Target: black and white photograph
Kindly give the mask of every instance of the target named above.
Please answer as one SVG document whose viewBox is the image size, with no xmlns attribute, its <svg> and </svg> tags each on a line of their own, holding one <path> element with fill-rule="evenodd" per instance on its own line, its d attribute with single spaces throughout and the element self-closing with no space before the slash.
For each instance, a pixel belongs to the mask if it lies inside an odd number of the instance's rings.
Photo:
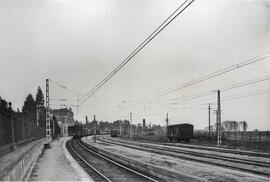
<svg viewBox="0 0 270 182">
<path fill-rule="evenodd" d="M 270 0 L 0 0 L 0 181 L 79 181 L 102 182 L 270 182 Z"/>
</svg>

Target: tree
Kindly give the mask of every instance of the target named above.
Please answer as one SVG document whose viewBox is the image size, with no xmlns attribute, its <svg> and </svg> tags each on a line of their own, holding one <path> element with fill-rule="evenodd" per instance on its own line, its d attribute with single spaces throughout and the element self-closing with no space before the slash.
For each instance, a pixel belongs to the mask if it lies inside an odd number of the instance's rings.
<svg viewBox="0 0 270 182">
<path fill-rule="evenodd" d="M 236 131 L 237 130 L 239 126 L 238 122 L 229 120 L 225 121 L 222 122 L 222 126 L 223 126 L 225 130 L 230 131 Z"/>
<path fill-rule="evenodd" d="M 232 121 L 231 125 L 232 123 L 232 127 L 235 133 L 236 129 L 237 131 L 239 124 L 238 126 L 238 122 L 234 121 Z"/>
<path fill-rule="evenodd" d="M 241 126 L 244 132 L 246 132 L 246 131 L 248 127 L 248 125 L 246 121 L 240 121 L 239 125 Z"/>
<path fill-rule="evenodd" d="M 22 112 L 27 115 L 32 115 L 36 113 L 36 107 L 35 100 L 33 98 L 32 94 L 28 94 L 28 97 L 27 95 L 25 102 L 24 100 L 24 104 L 22 108 Z"/>
<path fill-rule="evenodd" d="M 6 105 L 8 105 L 6 100 L 5 100 L 0 97 L 0 105 L 1 109 L 6 110 L 7 110 L 8 106 Z"/>
<path fill-rule="evenodd" d="M 230 131 L 231 130 L 231 126 L 230 122 L 232 121 L 224 121 L 223 120 L 222 125 L 226 131 Z"/>
<path fill-rule="evenodd" d="M 215 131 L 215 129 L 213 125 L 210 125 L 210 132 L 212 132 Z M 205 131 L 209 131 L 209 126 L 205 127 Z M 223 125 L 223 124 L 222 124 Z M 224 127 L 224 126 L 223 126 Z M 225 128 L 224 129 L 225 129 Z"/>
<path fill-rule="evenodd" d="M 44 106 L 44 97 L 40 86 L 39 86 L 37 91 L 36 98 L 36 105 L 39 106 Z"/>
<path fill-rule="evenodd" d="M 52 120 L 50 122 L 50 127 L 52 132 L 53 130 L 53 126 L 54 128 L 54 133 L 55 131 L 53 138 L 56 138 L 56 136 L 61 134 L 61 130 L 58 124 L 56 117 L 53 115 Z"/>
<path fill-rule="evenodd" d="M 45 128 L 46 126 L 46 109 L 44 105 L 44 96 L 42 92 L 40 85 L 37 90 L 35 105 L 36 105 L 36 109 L 38 109 L 38 118 L 40 127 Z"/>
<path fill-rule="evenodd" d="M 221 132 L 225 131 L 225 129 L 223 125 L 224 124 L 220 124 L 219 131 Z M 215 131 L 217 127 L 217 123 L 215 123 L 214 125 Z"/>
</svg>

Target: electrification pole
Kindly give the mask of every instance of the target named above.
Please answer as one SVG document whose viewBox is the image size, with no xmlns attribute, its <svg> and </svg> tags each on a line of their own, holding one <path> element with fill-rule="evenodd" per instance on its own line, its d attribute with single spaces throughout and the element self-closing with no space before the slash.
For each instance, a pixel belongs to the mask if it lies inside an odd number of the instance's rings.
<svg viewBox="0 0 270 182">
<path fill-rule="evenodd" d="M 220 131 L 221 119 L 221 115 L 220 100 L 220 90 L 218 90 L 217 93 L 217 144 L 218 146 L 221 145 L 221 135 Z"/>
<path fill-rule="evenodd" d="M 121 124 L 121 120 L 119 120 L 119 126 L 120 138 L 122 135 L 122 129 Z"/>
<path fill-rule="evenodd" d="M 166 136 L 168 136 L 168 125 L 169 119 L 168 118 L 168 114 L 167 112 L 166 119 Z"/>
<path fill-rule="evenodd" d="M 50 111 L 49 96 L 49 79 L 46 79 L 46 136 L 47 140 L 50 140 L 51 135 L 50 126 Z"/>
<path fill-rule="evenodd" d="M 132 112 L 130 112 L 130 138 L 132 138 Z"/>
<path fill-rule="evenodd" d="M 210 132 L 210 119 L 211 121 L 210 114 L 211 106 L 210 105 L 212 104 L 209 104 L 208 107 L 208 112 L 209 126 L 209 134 Z"/>
<path fill-rule="evenodd" d="M 53 126 L 52 131 L 53 129 L 52 134 L 53 138 L 54 138 L 55 132 L 55 126 L 54 119 L 52 117 L 52 122 Z"/>
<path fill-rule="evenodd" d="M 39 105 L 37 105 L 36 112 L 36 119 L 37 123 L 36 123 L 38 127 L 39 125 Z"/>
<path fill-rule="evenodd" d="M 94 116 L 94 143 L 96 143 L 96 131 L 97 127 L 95 115 Z"/>
<path fill-rule="evenodd" d="M 65 136 L 68 136 L 68 132 L 67 119 L 67 115 L 65 115 L 65 122 L 64 126 L 65 130 Z"/>
</svg>

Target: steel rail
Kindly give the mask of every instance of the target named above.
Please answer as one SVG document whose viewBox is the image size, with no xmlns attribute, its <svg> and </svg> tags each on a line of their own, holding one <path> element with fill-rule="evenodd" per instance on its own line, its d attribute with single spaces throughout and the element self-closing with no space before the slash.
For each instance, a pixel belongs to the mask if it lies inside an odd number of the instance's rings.
<svg viewBox="0 0 270 182">
<path fill-rule="evenodd" d="M 108 158 L 97 153 L 88 147 L 87 146 L 85 143 L 80 142 L 79 145 L 88 151 L 94 154 L 107 161 L 116 165 L 129 171 L 136 174 L 149 180 L 154 182 L 158 182 L 158 181 L 154 179 L 139 172 L 125 166 L 121 165 L 121 164 L 114 161 Z"/>
<path fill-rule="evenodd" d="M 251 173 L 265 177 L 270 177 L 270 174 L 268 173 L 257 171 L 254 170 L 241 167 L 233 166 L 225 164 L 203 160 L 197 159 L 190 157 L 184 156 L 180 156 L 171 154 L 171 156 L 186 160 L 193 161 L 201 163 L 205 163 L 216 166 L 221 166 L 230 169 L 235 169 L 243 172 L 247 172 Z M 149 150 L 143 148 L 146 146 L 133 146 L 126 144 L 124 144 L 116 142 L 116 143 L 108 141 L 103 141 L 103 142 L 127 147 L 149 152 Z M 158 149 L 158 147 L 155 147 L 157 148 L 150 146 L 152 147 L 147 146 L 148 148 L 157 149 L 162 151 L 166 151 L 166 149 Z M 162 154 L 162 152 L 154 151 L 156 153 Z M 172 152 L 177 153 L 177 151 L 169 151 L 167 152 Z M 203 156 L 201 157 L 208 158 L 204 156 Z M 250 165 L 255 165 L 253 164 L 247 164 Z M 182 151 L 178 151 L 181 153 L 181 152 L 183 153 Z M 103 140 L 98 139 L 101 141 Z M 192 154 L 188 154 L 191 155 L 192 157 Z M 196 155 L 199 156 L 199 154 Z M 224 162 L 226 160 L 225 158 Z M 223 159 L 218 159 L 221 160 Z"/>
<path fill-rule="evenodd" d="M 260 161 L 256 160 L 244 159 L 240 159 L 235 157 L 225 156 L 221 156 L 216 154 L 212 154 L 200 153 L 195 151 L 191 151 L 180 149 L 164 148 L 166 147 L 160 146 L 149 146 L 149 145 L 146 147 L 150 147 L 154 149 L 162 150 L 172 152 L 180 152 L 184 154 L 197 156 L 201 157 L 205 157 L 215 159 L 225 160 L 231 162 L 238 162 L 243 164 L 254 165 L 262 167 L 270 167 L 270 163 L 268 162 Z M 144 147 L 147 145 L 145 144 L 139 144 L 133 143 L 126 141 L 122 142 L 127 144 L 126 145 L 135 145 L 140 147 Z M 99 140 L 101 141 L 114 144 L 113 143 L 117 144 L 120 142 L 114 141 L 110 141 L 102 139 Z M 125 145 L 126 144 L 123 144 L 121 145 Z"/>
<path fill-rule="evenodd" d="M 84 159 L 83 158 L 73 147 L 72 148 L 71 142 L 70 140 L 69 144 L 72 151 L 83 161 L 86 165 L 92 169 L 97 173 L 103 178 L 107 181 L 109 182 L 113 182 L 111 180 L 104 175 L 94 167 L 90 164 Z"/>
</svg>

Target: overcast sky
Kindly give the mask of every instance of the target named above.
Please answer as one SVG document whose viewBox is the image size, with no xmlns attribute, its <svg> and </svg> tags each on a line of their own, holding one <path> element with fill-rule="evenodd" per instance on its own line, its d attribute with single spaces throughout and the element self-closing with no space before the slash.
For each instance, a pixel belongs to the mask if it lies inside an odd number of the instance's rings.
<svg viewBox="0 0 270 182">
<path fill-rule="evenodd" d="M 79 108 L 79 119 L 84 121 L 87 114 L 90 121 L 95 113 L 98 120 L 109 121 L 129 118 L 129 112 L 133 112 L 133 123 L 140 123 L 144 117 L 148 124 L 164 124 L 167 111 L 171 124 L 184 123 L 193 123 L 196 129 L 204 129 L 208 124 L 207 103 L 213 103 L 212 108 L 216 109 L 216 93 L 184 102 L 179 102 L 176 98 L 182 97 L 231 85 L 270 75 L 270 58 L 249 65 L 167 95 L 136 104 L 141 98 L 166 89 L 176 86 L 241 62 L 253 57 L 270 53 L 270 1 L 218 1 L 202 0 L 196 1 L 168 26 L 147 46 L 92 97 Z M 41 0 L 0 0 L 0 58 L 1 62 L 0 73 L 0 96 L 13 103 L 13 108 L 21 108 L 27 94 L 31 93 L 35 96 L 37 87 L 41 86 L 45 95 L 45 79 L 48 78 L 69 88 L 68 90 L 61 88 L 52 82 L 50 84 L 50 98 L 76 98 L 76 93 L 85 94 L 97 84 L 115 68 L 132 51 L 167 17 L 184 1 L 178 0 Z M 270 92 L 270 79 L 258 83 L 227 91 L 221 92 L 222 121 L 227 120 L 247 121 L 249 129 L 270 130 Z M 69 104 L 76 105 L 76 100 L 67 102 L 51 101 L 52 108 L 59 108 L 59 104 Z M 239 98 L 238 96 L 253 93 L 257 93 L 264 90 L 268 93 Z M 212 123 L 216 122 L 213 110 L 211 113 Z M 235 99 L 227 100 L 234 95 Z M 73 110 L 76 115 L 76 106 Z M 173 100 L 165 102 L 168 98 Z"/>
</svg>

